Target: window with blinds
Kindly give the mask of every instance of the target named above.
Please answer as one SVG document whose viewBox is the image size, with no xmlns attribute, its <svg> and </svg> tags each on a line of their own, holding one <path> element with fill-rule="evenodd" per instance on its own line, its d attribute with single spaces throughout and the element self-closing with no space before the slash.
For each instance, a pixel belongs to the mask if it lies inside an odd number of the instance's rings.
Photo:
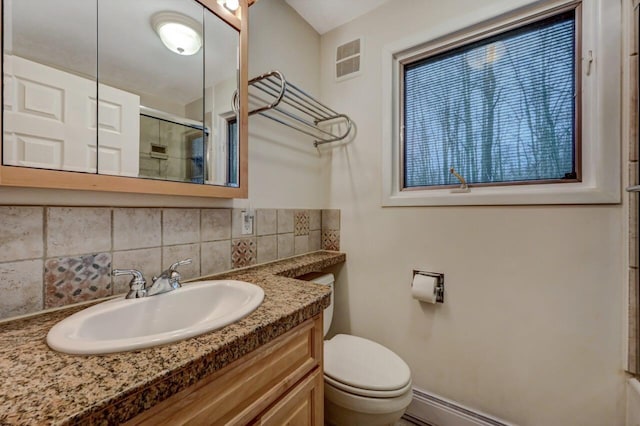
<svg viewBox="0 0 640 426">
<path fill-rule="evenodd" d="M 572 10 L 549 17 L 444 51 L 432 52 L 402 64 L 402 97 L 401 101 L 403 188 L 434 187 L 460 184 L 451 171 L 451 167 L 471 184 L 491 184 L 559 182 L 574 182 L 580 180 L 578 117 L 576 31 L 577 26 L 576 11 Z"/>
</svg>

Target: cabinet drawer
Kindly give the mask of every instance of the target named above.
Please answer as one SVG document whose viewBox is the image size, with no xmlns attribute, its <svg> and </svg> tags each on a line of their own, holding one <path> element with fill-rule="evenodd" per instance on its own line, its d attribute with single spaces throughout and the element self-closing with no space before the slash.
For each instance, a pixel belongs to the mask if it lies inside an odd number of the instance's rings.
<svg viewBox="0 0 640 426">
<path fill-rule="evenodd" d="M 243 425 L 249 423 L 312 370 L 322 364 L 322 317 L 320 316 L 303 323 L 284 335 L 250 353 L 237 361 L 186 389 L 176 394 L 129 421 L 127 425 L 154 425 L 166 424 L 177 425 L 186 424 L 193 425 L 234 424 Z"/>
<path fill-rule="evenodd" d="M 267 426 L 323 426 L 323 375 L 319 368 L 318 368 L 292 389 L 266 412 L 260 418 L 254 425 Z"/>
</svg>

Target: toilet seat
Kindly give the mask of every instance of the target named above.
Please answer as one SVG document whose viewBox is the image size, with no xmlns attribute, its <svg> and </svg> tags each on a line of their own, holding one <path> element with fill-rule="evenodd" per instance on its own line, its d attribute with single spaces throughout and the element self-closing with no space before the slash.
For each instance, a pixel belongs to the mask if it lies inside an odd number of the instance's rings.
<svg viewBox="0 0 640 426">
<path fill-rule="evenodd" d="M 387 398 L 374 398 L 352 394 L 333 387 L 330 383 L 325 383 L 325 407 L 332 404 L 360 413 L 374 414 L 379 415 L 392 413 L 400 411 L 399 418 L 410 403 L 413 397 L 411 389 L 399 396 Z"/>
<path fill-rule="evenodd" d="M 387 391 L 363 389 L 347 385 L 336 380 L 325 374 L 324 377 L 325 383 L 343 391 L 354 395 L 373 398 L 391 398 L 400 396 L 411 390 L 412 383 L 410 381 L 402 388 L 394 390 L 387 390 Z"/>
<path fill-rule="evenodd" d="M 325 381 L 332 386 L 350 394 L 376 398 L 393 398 L 404 394 L 411 389 L 411 378 L 409 368 L 405 362 L 393 352 L 387 348 L 375 342 L 355 336 L 340 334 L 325 342 L 324 351 L 324 367 Z"/>
</svg>

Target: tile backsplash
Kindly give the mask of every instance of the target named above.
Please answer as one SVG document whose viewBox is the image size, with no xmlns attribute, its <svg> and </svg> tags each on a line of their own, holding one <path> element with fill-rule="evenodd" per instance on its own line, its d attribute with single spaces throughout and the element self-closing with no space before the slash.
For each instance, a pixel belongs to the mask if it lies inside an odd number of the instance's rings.
<svg viewBox="0 0 640 426">
<path fill-rule="evenodd" d="M 259 209 L 255 211 L 253 233 L 248 235 L 241 234 L 241 209 L 65 207 L 42 207 L 0 206 L 0 319 L 84 301 L 98 299 L 128 291 L 129 277 L 111 277 L 111 269 L 116 268 L 141 270 L 149 281 L 174 261 L 192 257 L 194 263 L 180 267 L 184 279 L 208 275 L 232 269 L 271 261 L 322 249 L 340 250 L 340 210 L 276 209 Z"/>
</svg>

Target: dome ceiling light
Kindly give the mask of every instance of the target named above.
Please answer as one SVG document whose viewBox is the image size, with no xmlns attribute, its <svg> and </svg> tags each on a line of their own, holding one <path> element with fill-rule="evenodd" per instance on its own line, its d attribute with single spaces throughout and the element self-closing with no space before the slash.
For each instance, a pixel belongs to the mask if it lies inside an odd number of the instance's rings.
<svg viewBox="0 0 640 426">
<path fill-rule="evenodd" d="M 217 0 L 218 4 L 225 7 L 229 10 L 233 12 L 235 12 L 239 7 L 239 0 Z"/>
<path fill-rule="evenodd" d="M 170 50 L 175 53 L 186 56 L 193 55 L 199 52 L 202 46 L 201 25 L 194 19 L 184 15 L 174 12 L 161 12 L 152 16 L 151 20 L 152 26 L 165 46 Z"/>
</svg>

